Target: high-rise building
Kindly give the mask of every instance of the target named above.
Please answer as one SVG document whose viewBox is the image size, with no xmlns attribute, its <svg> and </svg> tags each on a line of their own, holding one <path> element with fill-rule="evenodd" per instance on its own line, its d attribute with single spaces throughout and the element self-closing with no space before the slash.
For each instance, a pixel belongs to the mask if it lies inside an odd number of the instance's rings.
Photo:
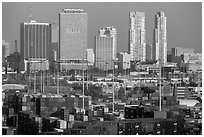
<svg viewBox="0 0 204 137">
<path fill-rule="evenodd" d="M 100 69 L 103 70 L 108 70 L 113 69 L 113 63 L 115 59 L 116 61 L 117 44 L 117 33 L 116 28 L 112 27 L 108 27 L 101 29 L 96 37 L 95 49 L 95 66 Z"/>
<path fill-rule="evenodd" d="M 86 58 L 87 40 L 87 13 L 84 12 L 83 9 L 64 9 L 59 15 L 59 35 L 60 55 L 60 61 L 62 62 L 66 62 L 70 60 L 81 60 Z"/>
<path fill-rule="evenodd" d="M 130 12 L 130 22 L 129 39 L 129 52 L 131 56 L 131 61 L 138 61 L 145 62 L 146 60 L 146 39 L 145 20 L 145 13 L 143 12 Z"/>
<path fill-rule="evenodd" d="M 167 61 L 167 27 L 166 29 L 167 23 L 167 18 L 165 16 L 164 12 L 160 11 L 162 12 L 158 12 L 155 17 L 155 26 L 154 31 L 153 48 L 153 55 L 154 53 L 153 57 L 155 61 L 161 61 L 161 64 L 165 64 Z"/>
<path fill-rule="evenodd" d="M 51 43 L 51 25 L 47 23 L 39 23 L 33 20 L 31 20 L 28 22 L 21 23 L 20 28 L 20 45 L 21 59 L 23 63 L 24 61 L 25 66 L 25 70 L 27 70 L 28 64 L 29 61 L 30 65 L 34 65 L 33 63 L 39 62 L 42 61 L 46 64 L 44 68 L 42 64 L 40 70 L 46 70 L 48 69 L 48 65 L 47 61 L 49 58 L 49 54 Z"/>
<path fill-rule="evenodd" d="M 55 23 L 52 23 L 51 26 L 51 34 L 52 32 L 51 38 L 52 36 L 51 42 L 54 43 L 58 43 L 59 41 L 59 25 Z"/>
<path fill-rule="evenodd" d="M 153 61 L 153 46 L 151 45 L 146 45 L 146 61 Z"/>
<path fill-rule="evenodd" d="M 22 60 L 39 59 L 48 59 L 49 57 L 49 49 L 51 42 L 51 28 L 50 24 L 46 23 L 39 23 L 35 21 L 31 21 L 29 22 L 21 23 L 20 28 L 20 40 L 21 46 L 20 50 L 21 54 L 21 58 Z"/>
<path fill-rule="evenodd" d="M 194 48 L 187 48 L 179 47 L 175 47 L 177 48 L 172 48 L 172 56 L 180 56 L 185 53 L 194 53 Z"/>
</svg>

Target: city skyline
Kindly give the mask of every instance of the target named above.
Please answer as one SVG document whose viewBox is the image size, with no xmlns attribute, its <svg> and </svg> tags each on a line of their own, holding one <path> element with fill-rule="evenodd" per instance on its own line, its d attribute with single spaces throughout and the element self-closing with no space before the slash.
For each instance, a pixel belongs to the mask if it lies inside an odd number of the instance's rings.
<svg viewBox="0 0 204 137">
<path fill-rule="evenodd" d="M 132 11 L 140 11 L 145 12 L 145 17 L 146 37 L 146 44 L 152 45 L 153 41 L 154 17 L 157 11 L 164 11 L 166 17 L 168 18 L 167 27 L 168 50 L 175 47 L 182 47 L 187 48 L 194 47 L 196 52 L 201 51 L 202 47 L 202 30 L 200 29 L 202 26 L 201 16 L 202 4 L 200 3 L 135 3 L 98 3 L 55 3 L 32 3 L 32 19 L 33 19 L 39 22 L 55 23 L 59 24 L 58 20 L 58 16 L 61 11 L 65 8 L 69 8 L 78 7 L 83 9 L 88 15 L 88 48 L 94 48 L 94 37 L 97 33 L 97 30 L 107 26 L 115 26 L 118 31 L 118 48 L 117 52 L 124 51 L 128 51 L 128 36 L 129 18 L 128 14 Z M 8 41 L 14 50 L 14 40 L 18 40 L 18 49 L 19 47 L 20 39 L 19 33 L 20 35 L 20 23 L 25 22 L 29 20 L 29 3 L 8 3 L 4 2 L 2 5 L 2 18 L 3 40 Z M 46 11 L 42 13 L 38 12 L 47 6 Z M 114 10 L 110 11 L 111 6 L 115 5 Z M 18 18 L 14 20 L 13 16 L 17 16 Z M 106 7 L 106 10 L 104 11 L 102 7 Z M 171 10 L 171 7 L 174 7 L 174 10 Z M 178 34 L 180 37 L 176 37 Z M 9 31 L 11 29 L 14 31 Z M 18 10 L 23 9 L 25 10 Z M 101 15 L 103 16 L 96 16 Z"/>
</svg>

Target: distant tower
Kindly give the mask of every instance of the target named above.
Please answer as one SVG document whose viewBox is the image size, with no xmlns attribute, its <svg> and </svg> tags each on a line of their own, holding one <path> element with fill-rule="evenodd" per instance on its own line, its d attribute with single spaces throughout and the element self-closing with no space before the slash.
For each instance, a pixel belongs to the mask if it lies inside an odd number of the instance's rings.
<svg viewBox="0 0 204 137">
<path fill-rule="evenodd" d="M 130 12 L 130 22 L 129 39 L 129 52 L 131 57 L 131 61 L 138 61 L 145 62 L 146 60 L 146 39 L 145 20 L 145 13 L 143 12 Z"/>
<path fill-rule="evenodd" d="M 10 47 L 9 43 L 4 40 L 2 40 L 2 59 L 5 58 L 10 55 Z"/>
<path fill-rule="evenodd" d="M 117 59 L 116 58 L 117 46 L 117 33 L 116 28 L 112 27 L 108 27 L 101 29 L 96 37 L 95 50 L 95 66 L 100 69 L 103 70 L 108 70 L 113 69 L 113 60 Z"/>
<path fill-rule="evenodd" d="M 165 64 L 167 61 L 167 27 L 166 29 L 167 24 L 167 20 L 165 16 L 164 12 L 158 12 L 155 17 L 155 26 L 154 33 L 153 50 L 153 55 L 154 53 L 153 57 L 155 61 L 161 60 L 161 64 Z"/>
<path fill-rule="evenodd" d="M 17 44 L 17 40 L 13 41 L 15 42 L 15 52 L 18 52 Z"/>
</svg>

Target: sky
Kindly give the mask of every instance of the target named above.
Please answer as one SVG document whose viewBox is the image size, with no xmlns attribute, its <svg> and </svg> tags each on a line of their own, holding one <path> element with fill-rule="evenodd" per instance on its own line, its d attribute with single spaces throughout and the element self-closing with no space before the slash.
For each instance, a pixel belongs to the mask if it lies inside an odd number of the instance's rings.
<svg viewBox="0 0 204 137">
<path fill-rule="evenodd" d="M 109 26 L 114 26 L 117 30 L 117 34 L 118 52 L 123 51 L 128 51 L 128 41 L 129 19 L 129 12 L 134 11 L 138 11 L 145 12 L 146 43 L 146 44 L 151 45 L 153 40 L 153 36 L 154 22 L 156 12 L 160 11 L 164 11 L 165 15 L 167 18 L 167 43 L 168 51 L 175 47 L 194 48 L 197 53 L 202 53 L 202 2 L 163 2 L 165 3 L 157 2 L 144 2 L 146 3 L 138 2 L 94 2 L 65 2 L 32 2 L 32 19 L 38 22 L 57 23 L 58 25 L 59 19 L 59 13 L 65 8 L 81 8 L 88 13 L 88 48 L 94 48 L 94 38 L 97 34 L 99 29 Z M 20 23 L 29 21 L 30 9 L 30 2 L 2 2 L 2 40 L 9 42 L 14 51 L 14 41 L 18 39 L 18 49 L 19 51 L 20 37 Z"/>
</svg>

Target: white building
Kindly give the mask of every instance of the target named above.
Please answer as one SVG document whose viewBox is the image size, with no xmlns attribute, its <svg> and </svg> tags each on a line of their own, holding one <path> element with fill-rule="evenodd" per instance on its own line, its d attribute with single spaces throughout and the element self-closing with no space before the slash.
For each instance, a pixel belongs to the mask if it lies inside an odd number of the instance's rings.
<svg viewBox="0 0 204 137">
<path fill-rule="evenodd" d="M 201 63 L 202 63 L 202 54 L 200 53 L 184 53 L 183 55 L 184 63 L 198 63 L 196 62 Z"/>
<path fill-rule="evenodd" d="M 118 54 L 119 68 L 121 70 L 129 69 L 130 67 L 130 62 L 131 58 L 130 54 L 129 54 L 126 52 L 121 52 L 119 53 Z"/>
<path fill-rule="evenodd" d="M 131 56 L 131 61 L 139 61 L 143 62 L 146 61 L 146 39 L 145 20 L 145 13 L 143 12 L 130 12 L 130 22 L 129 39 L 129 52 Z"/>
<path fill-rule="evenodd" d="M 103 70 L 108 70 L 113 69 L 113 60 L 116 60 L 117 44 L 117 33 L 116 28 L 112 27 L 107 27 L 100 30 L 98 35 L 96 36 L 95 51 L 95 66 L 100 69 Z"/>
<path fill-rule="evenodd" d="M 94 53 L 93 49 L 88 49 L 87 48 L 86 53 L 88 64 L 93 65 L 94 63 Z"/>
<path fill-rule="evenodd" d="M 164 12 L 158 12 L 155 17 L 155 24 L 154 35 L 153 50 L 154 56 L 153 56 L 155 61 L 160 60 L 162 64 L 165 64 L 167 61 L 167 27 L 166 29 L 167 23 L 167 18 L 165 16 Z"/>
</svg>

